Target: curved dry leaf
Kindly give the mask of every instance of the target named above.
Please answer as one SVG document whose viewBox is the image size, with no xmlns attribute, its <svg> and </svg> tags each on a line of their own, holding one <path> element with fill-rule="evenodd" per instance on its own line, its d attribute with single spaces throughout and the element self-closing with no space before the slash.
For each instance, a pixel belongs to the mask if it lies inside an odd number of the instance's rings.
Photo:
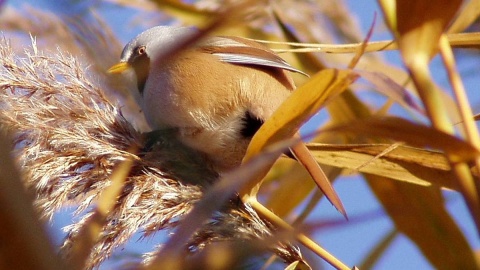
<svg viewBox="0 0 480 270">
<path fill-rule="evenodd" d="M 480 1 L 476 0 L 471 0 L 463 6 L 462 10 L 451 25 L 448 30 L 448 33 L 458 33 L 463 31 L 466 29 L 479 18 L 480 14 Z"/>
<path fill-rule="evenodd" d="M 311 143 L 307 145 L 319 163 L 360 172 L 382 176 L 401 181 L 423 186 L 436 185 L 450 189 L 458 190 L 457 183 L 453 180 L 454 176 L 446 159 L 443 153 L 434 151 L 406 146 L 399 146 L 393 150 L 380 156 L 390 145 L 386 144 L 351 144 L 339 145 Z"/>
<path fill-rule="evenodd" d="M 417 102 L 415 97 L 408 91 L 384 73 L 371 71 L 361 70 L 356 70 L 354 71 L 363 78 L 367 80 L 375 86 L 375 90 L 391 98 L 398 103 L 419 113 L 425 116 L 425 112 L 421 106 Z"/>
<path fill-rule="evenodd" d="M 362 136 L 372 136 L 404 142 L 417 147 L 429 147 L 440 150 L 449 154 L 449 157 L 452 162 L 463 162 L 472 160 L 480 155 L 480 151 L 470 144 L 456 137 L 431 127 L 420 124 L 414 123 L 404 119 L 396 117 L 372 117 L 365 119 L 353 121 L 347 124 L 336 126 L 322 130 L 322 132 L 342 132 L 358 134 L 362 134 Z"/>
<path fill-rule="evenodd" d="M 331 99 L 342 92 L 356 79 L 357 75 L 350 71 L 342 70 L 328 69 L 319 72 L 311 78 L 308 82 L 297 89 L 292 94 L 274 113 L 261 127 L 252 139 L 249 145 L 243 161 L 247 161 L 274 143 L 282 141 L 290 138 L 297 132 L 301 125 L 309 119 Z M 273 164 L 273 160 L 258 177 L 256 181 L 252 181 L 243 187 L 241 194 L 249 196 L 255 196 L 263 178 Z M 336 208 L 344 214 L 343 207 L 338 197 L 332 188 L 328 189 L 329 184 L 328 179 L 321 178 L 314 180 L 326 191 L 330 191 L 326 194 Z"/>
<path fill-rule="evenodd" d="M 12 144 L 5 134 L 5 129 L 0 129 L 0 202 L 2 206 L 0 209 L 0 238 L 2 242 L 0 246 L 0 268 L 5 269 L 32 269 L 47 270 L 66 269 L 56 253 L 43 225 L 33 207 L 33 197 L 25 191 L 25 187 L 22 183 L 20 174 L 16 169 L 11 153 Z"/>
<path fill-rule="evenodd" d="M 424 255 L 432 264 L 436 269 L 478 269 L 479 265 L 475 259 L 473 252 L 462 232 L 444 207 L 445 202 L 439 189 L 434 187 L 421 187 L 398 181 L 392 181 L 387 178 L 371 175 L 365 176 L 372 189 L 394 222 L 398 230 L 408 236 L 420 249 Z"/>
<path fill-rule="evenodd" d="M 346 70 L 327 69 L 319 72 L 311 78 L 308 82 L 297 89 L 292 94 L 274 113 L 261 127 L 252 140 L 247 150 L 244 161 L 248 160 L 260 152 L 267 147 L 277 142 L 290 138 L 297 132 L 301 125 L 317 113 L 320 108 L 324 106 L 326 102 L 342 92 L 357 78 L 357 75 L 350 71 Z"/>
<path fill-rule="evenodd" d="M 438 45 L 440 37 L 455 15 L 462 4 L 462 0 L 438 0 L 434 3 L 424 0 L 397 1 L 379 0 L 380 4 L 384 13 L 387 22 L 396 37 L 397 42 L 405 62 L 409 65 L 408 63 L 414 62 L 418 59 L 429 59 L 438 52 Z"/>
<path fill-rule="evenodd" d="M 346 211 L 340 198 L 334 189 L 330 181 L 323 170 L 313 157 L 305 144 L 302 142 L 291 147 L 290 148 L 296 158 L 304 167 L 307 170 L 318 187 L 332 204 L 344 217 L 348 219 Z M 296 136 L 300 137 L 299 133 L 296 133 Z"/>
</svg>

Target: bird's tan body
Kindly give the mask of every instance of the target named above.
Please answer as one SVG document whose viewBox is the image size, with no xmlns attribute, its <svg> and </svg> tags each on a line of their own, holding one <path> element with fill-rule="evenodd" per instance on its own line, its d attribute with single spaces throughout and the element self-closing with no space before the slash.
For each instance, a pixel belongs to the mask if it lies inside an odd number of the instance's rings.
<svg viewBox="0 0 480 270">
<path fill-rule="evenodd" d="M 250 40 L 234 37 L 211 37 L 200 42 L 195 46 L 180 53 L 166 63 L 159 55 L 187 35 L 192 30 L 187 28 L 156 27 L 146 31 L 135 38 L 125 47 L 121 61 L 130 66 L 136 67 L 137 79 L 145 76 L 145 82 L 132 91 L 143 111 L 150 126 L 154 129 L 177 129 L 179 140 L 188 146 L 203 152 L 217 170 L 221 172 L 234 168 L 240 164 L 253 134 L 244 134 L 245 125 L 251 124 L 258 120 L 260 124 L 270 117 L 273 113 L 295 88 L 293 81 L 287 70 L 299 72 L 290 66 L 282 59 L 266 47 Z M 148 74 L 142 73 L 137 65 L 141 62 L 148 66 Z"/>
<path fill-rule="evenodd" d="M 224 170 L 238 166 L 247 148 L 250 138 L 242 138 L 238 132 L 243 124 L 241 120 L 246 110 L 250 110 L 254 115 L 262 119 L 267 119 L 282 102 L 287 98 L 294 86 L 292 81 L 285 71 L 280 69 L 260 70 L 253 72 L 251 67 L 219 62 L 216 56 L 209 54 L 190 51 L 181 54 L 167 66 L 162 67 L 157 66 L 152 70 L 159 73 L 158 81 L 147 81 L 142 107 L 149 123 L 155 129 L 172 127 L 177 128 L 182 141 L 188 145 L 207 154 L 214 164 Z"/>
</svg>

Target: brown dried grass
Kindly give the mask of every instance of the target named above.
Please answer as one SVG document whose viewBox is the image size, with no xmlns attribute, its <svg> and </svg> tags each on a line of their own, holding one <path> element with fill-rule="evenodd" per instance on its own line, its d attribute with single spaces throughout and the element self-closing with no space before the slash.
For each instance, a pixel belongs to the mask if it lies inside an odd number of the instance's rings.
<svg viewBox="0 0 480 270">
<path fill-rule="evenodd" d="M 59 50 L 54 54 L 45 53 L 37 49 L 34 39 L 32 46 L 22 56 L 14 53 L 7 39 L 2 39 L 0 49 L 0 105 L 2 109 L 0 113 L 1 125 L 14 134 L 15 154 L 21 167 L 26 186 L 36 194 L 35 205 L 44 219 L 50 219 L 56 211 L 68 205 L 75 205 L 79 221 L 66 228 L 67 236 L 62 246 L 62 252 L 66 257 L 74 244 L 72 240 L 93 213 L 96 198 L 110 183 L 109 177 L 118 163 L 127 158 L 135 159 L 135 164 L 113 209 L 108 216 L 99 241 L 91 252 L 87 268 L 95 267 L 111 255 L 114 250 L 124 244 L 136 232 L 140 231 L 143 237 L 148 237 L 159 230 L 172 229 L 180 223 L 183 217 L 202 196 L 203 192 L 217 177 L 216 173 L 204 165 L 202 156 L 180 145 L 168 133 L 157 135 L 158 143 L 148 152 L 142 151 L 136 155 L 126 151 L 132 145 L 142 148 L 143 138 L 123 116 L 117 105 L 108 101 L 99 83 L 92 79 L 92 71 L 74 57 Z M 196 225 L 199 229 L 192 240 L 185 246 L 185 250 L 199 250 L 213 242 L 237 239 L 255 239 L 272 235 L 272 228 L 258 217 L 252 209 L 233 198 L 231 202 L 204 226 Z M 288 244 L 281 244 L 274 248 L 277 254 L 290 263 L 301 258 L 297 249 Z"/>
</svg>

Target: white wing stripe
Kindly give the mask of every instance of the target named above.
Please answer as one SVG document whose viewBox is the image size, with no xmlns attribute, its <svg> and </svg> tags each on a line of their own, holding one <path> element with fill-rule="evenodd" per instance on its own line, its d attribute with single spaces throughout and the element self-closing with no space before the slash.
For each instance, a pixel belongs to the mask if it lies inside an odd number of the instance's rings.
<svg viewBox="0 0 480 270">
<path fill-rule="evenodd" d="M 224 53 L 216 53 L 212 54 L 219 57 L 221 61 L 231 63 L 238 64 L 255 65 L 279 68 L 303 74 L 303 75 L 307 76 L 309 75 L 291 66 L 285 61 L 280 62 L 268 60 L 263 58 L 249 55 L 238 54 Z"/>
</svg>

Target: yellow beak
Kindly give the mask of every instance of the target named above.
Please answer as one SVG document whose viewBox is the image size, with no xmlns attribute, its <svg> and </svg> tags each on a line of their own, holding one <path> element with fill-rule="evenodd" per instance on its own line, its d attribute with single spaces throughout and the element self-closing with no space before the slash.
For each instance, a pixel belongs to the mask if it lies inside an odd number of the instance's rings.
<svg viewBox="0 0 480 270">
<path fill-rule="evenodd" d="M 114 74 L 118 74 L 121 73 L 131 67 L 130 66 L 127 62 L 119 62 L 108 69 L 108 73 Z"/>
</svg>

